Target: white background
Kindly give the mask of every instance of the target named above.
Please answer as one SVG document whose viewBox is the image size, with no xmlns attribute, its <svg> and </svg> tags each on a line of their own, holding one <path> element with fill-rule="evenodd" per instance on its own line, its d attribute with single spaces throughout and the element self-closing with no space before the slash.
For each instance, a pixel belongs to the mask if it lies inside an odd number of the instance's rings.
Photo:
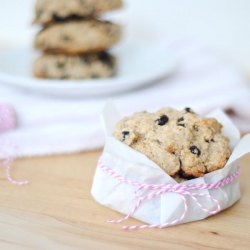
<svg viewBox="0 0 250 250">
<path fill-rule="evenodd" d="M 146 42 L 155 42 L 167 34 L 173 35 L 190 36 L 199 39 L 207 44 L 218 54 L 223 58 L 240 69 L 244 74 L 250 74 L 250 0 L 147 0 L 124 0 L 125 7 L 121 10 L 111 13 L 105 16 L 120 22 L 124 27 L 124 41 L 130 42 L 135 40 Z M 0 0 L 0 47 L 7 47 L 17 44 L 32 44 L 33 36 L 40 27 L 32 27 L 31 23 L 34 16 L 33 11 L 34 0 Z"/>
</svg>

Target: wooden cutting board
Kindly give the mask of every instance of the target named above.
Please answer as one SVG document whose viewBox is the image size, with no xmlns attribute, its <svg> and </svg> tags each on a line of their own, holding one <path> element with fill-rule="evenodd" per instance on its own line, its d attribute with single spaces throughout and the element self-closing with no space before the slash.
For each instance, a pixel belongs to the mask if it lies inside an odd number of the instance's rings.
<svg viewBox="0 0 250 250">
<path fill-rule="evenodd" d="M 5 179 L 4 169 L 0 167 L 0 249 L 111 249 L 233 249 L 250 249 L 250 154 L 242 158 L 240 180 L 241 184 L 242 198 L 235 205 L 219 214 L 200 221 L 162 229 L 151 229 L 131 231 L 125 231 L 121 229 L 122 225 L 107 224 L 107 219 L 117 219 L 122 218 L 121 214 L 102 206 L 94 201 L 90 193 L 92 182 L 97 160 L 102 151 L 95 151 L 79 154 L 58 156 L 15 160 L 11 171 L 14 178 L 20 180 L 30 180 L 30 185 L 21 187 L 14 186 Z M 130 218 L 124 225 L 136 225 L 142 223 Z"/>
</svg>

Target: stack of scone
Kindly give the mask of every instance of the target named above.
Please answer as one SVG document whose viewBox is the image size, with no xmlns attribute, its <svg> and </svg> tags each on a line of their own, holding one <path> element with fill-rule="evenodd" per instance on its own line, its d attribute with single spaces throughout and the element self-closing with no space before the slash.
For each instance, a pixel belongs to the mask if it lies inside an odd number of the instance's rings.
<svg viewBox="0 0 250 250">
<path fill-rule="evenodd" d="M 136 113 L 132 116 L 123 118 L 115 127 L 114 137 L 136 150 L 144 154 L 153 161 L 178 182 L 181 182 L 190 179 L 200 177 L 207 173 L 220 169 L 224 167 L 231 154 L 228 138 L 222 135 L 221 131 L 222 125 L 214 118 L 205 118 L 201 117 L 188 107 L 181 111 L 170 108 L 164 108 L 154 113 L 142 112 Z"/>
<path fill-rule="evenodd" d="M 44 52 L 42 56 L 37 59 L 34 63 L 34 75 L 40 78 L 71 79 L 102 78 L 113 76 L 115 72 L 115 67 L 116 61 L 115 57 L 106 52 L 109 47 L 117 42 L 120 38 L 121 30 L 119 26 L 113 23 L 105 21 L 100 21 L 98 17 L 100 13 L 121 7 L 122 3 L 121 0 L 37 0 L 35 8 L 36 10 L 36 16 L 35 23 L 41 24 L 45 27 L 37 34 L 35 41 L 35 48 L 40 49 Z"/>
</svg>

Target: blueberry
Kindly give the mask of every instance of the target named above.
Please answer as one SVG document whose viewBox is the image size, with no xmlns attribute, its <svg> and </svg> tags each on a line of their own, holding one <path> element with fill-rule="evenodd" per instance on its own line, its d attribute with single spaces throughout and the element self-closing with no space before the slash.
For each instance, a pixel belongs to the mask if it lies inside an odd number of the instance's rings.
<svg viewBox="0 0 250 250">
<path fill-rule="evenodd" d="M 177 126 L 181 126 L 185 128 L 185 124 L 177 124 Z"/>
<path fill-rule="evenodd" d="M 211 141 L 207 140 L 205 140 L 205 142 L 210 143 L 211 142 L 215 142 L 214 139 L 209 140 Z"/>
<path fill-rule="evenodd" d="M 69 18 L 68 16 L 66 21 L 70 20 L 75 21 L 86 19 L 84 17 L 74 14 L 70 15 Z"/>
<path fill-rule="evenodd" d="M 194 115 L 194 112 L 191 108 L 187 107 L 185 109 L 187 113 L 193 113 Z"/>
<path fill-rule="evenodd" d="M 200 156 L 201 152 L 196 146 L 192 146 L 188 149 L 190 149 L 191 153 L 195 154 L 199 156 Z"/>
<path fill-rule="evenodd" d="M 129 131 L 123 131 L 122 133 L 123 137 L 123 141 L 124 141 L 126 136 L 129 135 Z"/>
<path fill-rule="evenodd" d="M 62 17 L 57 14 L 58 13 L 54 13 L 53 12 L 52 17 L 55 22 L 59 22 L 74 21 L 83 20 L 84 18 L 84 17 L 74 14 L 70 15 L 66 17 Z"/>
<path fill-rule="evenodd" d="M 53 13 L 52 16 L 53 20 L 57 22 L 65 21 L 64 20 L 65 18 L 60 17 L 57 13 Z"/>
<path fill-rule="evenodd" d="M 98 57 L 101 62 L 102 60 L 102 62 L 110 67 L 113 67 L 113 62 L 111 58 L 108 53 L 104 52 L 100 52 L 102 53 L 99 53 Z"/>
<path fill-rule="evenodd" d="M 180 117 L 178 120 L 178 122 L 184 121 L 184 117 Z"/>
<path fill-rule="evenodd" d="M 155 120 L 158 122 L 158 125 L 162 126 L 166 124 L 167 123 L 169 119 L 166 115 L 162 115 L 159 119 Z"/>
<path fill-rule="evenodd" d="M 195 178 L 197 178 L 192 175 L 186 174 L 181 168 L 178 173 L 180 177 L 185 179 L 190 180 Z"/>
</svg>

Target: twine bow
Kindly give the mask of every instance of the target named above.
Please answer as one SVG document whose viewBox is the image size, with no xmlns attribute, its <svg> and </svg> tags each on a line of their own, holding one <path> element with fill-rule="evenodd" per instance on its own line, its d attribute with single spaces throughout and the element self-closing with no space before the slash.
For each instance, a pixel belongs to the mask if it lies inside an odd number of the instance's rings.
<svg viewBox="0 0 250 250">
<path fill-rule="evenodd" d="M 182 199 L 184 206 L 184 210 L 182 215 L 178 218 L 170 222 L 149 225 L 123 226 L 123 229 L 128 230 L 132 229 L 153 228 L 161 228 L 171 226 L 178 223 L 184 219 L 187 213 L 188 209 L 186 196 L 191 197 L 200 208 L 207 213 L 212 214 L 218 213 L 221 209 L 219 201 L 212 196 L 208 194 L 204 193 L 200 193 L 188 192 L 194 190 L 206 190 L 218 188 L 223 187 L 237 178 L 239 174 L 240 167 L 238 167 L 235 173 L 220 181 L 216 183 L 200 184 L 161 184 L 157 185 L 153 184 L 145 184 L 134 182 L 130 180 L 124 178 L 115 172 L 111 169 L 103 165 L 100 159 L 98 165 L 104 172 L 116 179 L 124 183 L 135 186 L 138 189 L 134 192 L 134 196 L 137 200 L 137 203 L 127 215 L 123 218 L 119 220 L 110 220 L 107 222 L 115 223 L 119 223 L 124 221 L 131 217 L 138 208 L 143 201 L 152 199 L 161 195 L 164 193 L 175 193 L 179 195 Z M 196 198 L 201 196 L 205 197 L 216 204 L 216 208 L 213 210 L 206 209 Z M 138 193 L 140 190 L 147 192 L 146 196 Z"/>
</svg>

